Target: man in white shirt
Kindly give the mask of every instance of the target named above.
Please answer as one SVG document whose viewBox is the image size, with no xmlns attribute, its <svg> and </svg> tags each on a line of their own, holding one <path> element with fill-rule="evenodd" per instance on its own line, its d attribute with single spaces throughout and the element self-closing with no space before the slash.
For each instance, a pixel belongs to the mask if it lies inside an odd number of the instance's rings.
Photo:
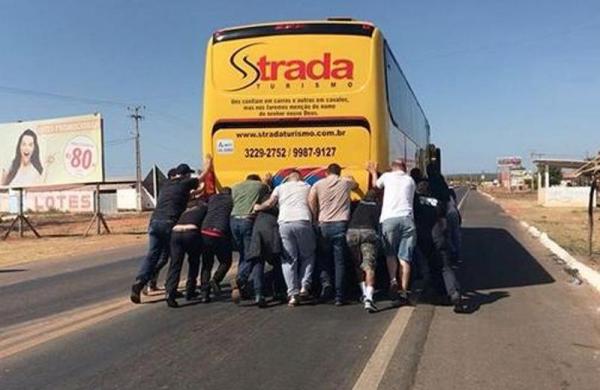
<svg viewBox="0 0 600 390">
<path fill-rule="evenodd" d="M 311 187 L 307 183 L 303 182 L 300 172 L 293 169 L 288 175 L 284 183 L 275 188 L 268 200 L 261 204 L 254 206 L 254 212 L 264 210 L 279 205 L 279 215 L 278 220 L 284 253 L 282 261 L 282 268 L 286 284 L 288 288 L 289 306 L 294 306 L 298 305 L 300 297 L 309 297 L 315 258 L 316 241 L 312 225 L 312 216 L 308 202 L 308 198 Z"/>
<path fill-rule="evenodd" d="M 371 175 L 373 187 L 384 190 L 382 209 L 380 219 L 387 264 L 390 280 L 390 295 L 393 301 L 404 300 L 406 303 L 410 277 L 411 263 L 416 242 L 416 231 L 413 213 L 413 204 L 416 185 L 413 179 L 406 173 L 407 169 L 404 160 L 398 159 L 391 163 L 391 172 L 387 172 L 378 177 L 377 166 L 373 163 L 369 163 L 367 168 Z M 399 292 L 398 273 L 398 260 L 401 266 L 400 281 L 401 290 Z"/>
</svg>

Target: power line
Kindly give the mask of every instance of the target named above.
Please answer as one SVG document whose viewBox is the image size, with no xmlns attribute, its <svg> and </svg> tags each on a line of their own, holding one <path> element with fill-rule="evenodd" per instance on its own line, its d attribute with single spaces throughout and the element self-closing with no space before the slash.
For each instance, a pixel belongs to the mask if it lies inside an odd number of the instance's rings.
<svg viewBox="0 0 600 390">
<path fill-rule="evenodd" d="M 105 141 L 105 145 L 111 145 L 113 146 L 122 144 L 127 143 L 135 139 L 135 137 L 128 137 L 126 138 L 121 138 L 109 140 Z"/>
<path fill-rule="evenodd" d="M 130 102 L 123 102 L 121 101 L 86 97 L 60 94 L 52 92 L 27 89 L 0 85 L 0 93 L 13 94 L 28 96 L 41 97 L 66 101 L 73 101 L 87 104 L 102 105 L 127 108 L 134 104 Z M 190 132 L 198 126 L 187 119 L 174 115 L 164 111 L 150 108 L 151 112 L 156 116 L 178 122 L 188 128 Z"/>
<path fill-rule="evenodd" d="M 155 116 L 163 117 L 163 119 L 166 119 L 165 122 L 170 123 L 173 121 L 178 122 L 183 126 L 184 131 L 191 132 L 199 126 L 194 124 L 193 124 L 187 119 L 182 118 L 164 111 L 159 111 L 155 109 L 149 108 L 150 113 L 154 113 Z M 171 122 L 168 122 L 169 118 Z"/>
<path fill-rule="evenodd" d="M 90 98 L 69 95 L 59 94 L 51 92 L 41 91 L 32 90 L 0 85 L 0 92 L 11 94 L 17 94 L 22 95 L 43 97 L 63 100 L 80 102 L 90 104 L 108 105 L 113 106 L 126 107 L 132 103 L 128 103 L 117 101 L 104 99 Z"/>
</svg>

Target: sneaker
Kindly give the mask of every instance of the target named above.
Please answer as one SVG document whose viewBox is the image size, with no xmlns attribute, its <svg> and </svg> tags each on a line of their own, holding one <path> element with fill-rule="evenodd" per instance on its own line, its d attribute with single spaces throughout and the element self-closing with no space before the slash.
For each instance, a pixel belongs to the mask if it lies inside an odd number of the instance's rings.
<svg viewBox="0 0 600 390">
<path fill-rule="evenodd" d="M 293 307 L 298 306 L 299 304 L 299 300 L 297 295 L 291 296 L 288 302 L 288 306 Z"/>
<path fill-rule="evenodd" d="M 306 300 L 306 299 L 310 298 L 310 290 L 306 287 L 302 287 L 299 295 L 300 299 Z"/>
<path fill-rule="evenodd" d="M 182 292 L 178 291 L 176 291 L 173 296 L 175 297 L 173 298 L 181 299 L 179 298 L 184 298 L 184 294 Z"/>
<path fill-rule="evenodd" d="M 326 285 L 322 287 L 322 288 L 320 296 L 320 301 L 323 302 L 327 301 L 333 297 L 333 289 L 331 285 Z"/>
<path fill-rule="evenodd" d="M 453 306 L 453 311 L 460 314 L 468 312 L 467 311 L 467 307 L 463 303 L 462 297 L 460 293 L 456 292 L 450 296 L 450 300 Z"/>
<path fill-rule="evenodd" d="M 273 296 L 273 300 L 276 301 L 278 301 L 282 303 L 287 303 L 288 301 L 288 297 L 286 293 L 275 293 Z"/>
<path fill-rule="evenodd" d="M 191 290 L 193 291 L 188 291 L 185 296 L 185 298 L 188 302 L 189 301 L 193 300 L 197 298 L 199 294 L 198 293 L 196 290 Z"/>
<path fill-rule="evenodd" d="M 344 305 L 345 304 L 342 298 L 336 297 L 334 301 L 334 305 L 338 307 L 340 307 Z"/>
<path fill-rule="evenodd" d="M 133 303 L 137 304 L 141 304 L 141 299 L 140 294 L 143 288 L 144 288 L 144 284 L 139 281 L 132 285 L 131 290 L 130 299 Z"/>
<path fill-rule="evenodd" d="M 398 299 L 401 303 L 402 304 L 408 304 L 409 302 L 409 296 L 407 291 L 401 290 L 402 291 L 398 291 Z"/>
<path fill-rule="evenodd" d="M 267 304 L 265 299 L 263 296 L 259 296 L 255 298 L 256 305 L 260 308 L 266 308 L 267 306 Z"/>
<path fill-rule="evenodd" d="M 239 287 L 236 279 L 232 279 L 231 284 L 232 291 L 231 292 L 231 298 L 233 303 L 238 304 L 241 302 L 241 295 Z"/>
<path fill-rule="evenodd" d="M 210 291 L 206 290 L 203 290 L 201 293 L 201 302 L 204 303 L 209 303 L 211 302 Z"/>
<path fill-rule="evenodd" d="M 220 295 L 221 293 L 221 288 L 219 284 L 214 280 L 210 280 L 209 284 L 211 289 L 215 295 Z"/>
<path fill-rule="evenodd" d="M 174 296 L 167 296 L 166 301 L 168 307 L 172 308 L 176 308 L 179 306 Z"/>
<path fill-rule="evenodd" d="M 364 302 L 364 308 L 367 312 L 372 313 L 376 313 L 378 310 L 373 301 L 369 299 L 365 299 Z"/>
</svg>

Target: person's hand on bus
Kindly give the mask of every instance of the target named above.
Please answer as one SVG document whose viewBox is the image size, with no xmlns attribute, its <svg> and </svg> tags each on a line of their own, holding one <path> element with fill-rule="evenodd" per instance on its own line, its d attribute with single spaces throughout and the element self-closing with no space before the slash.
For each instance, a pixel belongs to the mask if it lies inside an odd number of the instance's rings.
<svg viewBox="0 0 600 390">
<path fill-rule="evenodd" d="M 270 172 L 266 172 L 263 178 L 263 183 L 268 184 L 266 185 L 271 186 L 272 182 L 273 176 Z"/>
<path fill-rule="evenodd" d="M 208 153 L 205 157 L 202 170 L 198 170 L 198 178 L 199 182 L 201 182 L 205 179 L 209 172 L 211 172 L 213 167 L 212 165 L 213 163 L 213 159 L 211 155 Z"/>
<path fill-rule="evenodd" d="M 376 162 L 369 161 L 367 164 L 367 170 L 370 174 L 371 178 L 371 186 L 375 188 L 377 188 L 378 173 L 378 167 Z"/>
<path fill-rule="evenodd" d="M 208 170 L 212 169 L 213 162 L 213 158 L 211 154 L 206 154 L 205 159 L 204 157 L 203 168 L 204 170 Z"/>
<path fill-rule="evenodd" d="M 368 172 L 373 174 L 377 173 L 377 169 L 378 167 L 376 162 L 370 161 L 367 164 L 366 168 Z"/>
</svg>

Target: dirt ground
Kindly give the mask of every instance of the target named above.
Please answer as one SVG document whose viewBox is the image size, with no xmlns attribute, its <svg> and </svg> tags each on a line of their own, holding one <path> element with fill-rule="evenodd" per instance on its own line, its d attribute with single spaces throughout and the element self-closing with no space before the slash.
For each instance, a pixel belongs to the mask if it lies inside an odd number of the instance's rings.
<svg viewBox="0 0 600 390">
<path fill-rule="evenodd" d="M 20 238 L 15 228 L 6 241 L 0 241 L 0 267 L 30 261 L 42 260 L 50 258 L 81 255 L 128 245 L 143 244 L 147 243 L 147 226 L 150 213 L 123 213 L 105 217 L 112 234 L 96 235 L 96 226 L 94 225 L 87 237 L 82 237 L 93 216 L 82 214 L 62 214 L 30 214 L 28 218 L 43 238 L 37 239 L 29 229 L 25 228 L 25 236 Z M 0 223 L 0 237 L 3 237 L 13 219 L 5 215 Z"/>
<path fill-rule="evenodd" d="M 594 215 L 594 222 L 593 255 L 591 259 L 588 255 L 588 217 L 586 208 L 551 208 L 543 207 L 537 204 L 537 196 L 535 192 L 527 193 L 510 194 L 505 192 L 487 190 L 506 211 L 519 219 L 524 221 L 547 233 L 549 237 L 578 259 L 600 271 L 600 209 L 596 209 Z"/>
</svg>

